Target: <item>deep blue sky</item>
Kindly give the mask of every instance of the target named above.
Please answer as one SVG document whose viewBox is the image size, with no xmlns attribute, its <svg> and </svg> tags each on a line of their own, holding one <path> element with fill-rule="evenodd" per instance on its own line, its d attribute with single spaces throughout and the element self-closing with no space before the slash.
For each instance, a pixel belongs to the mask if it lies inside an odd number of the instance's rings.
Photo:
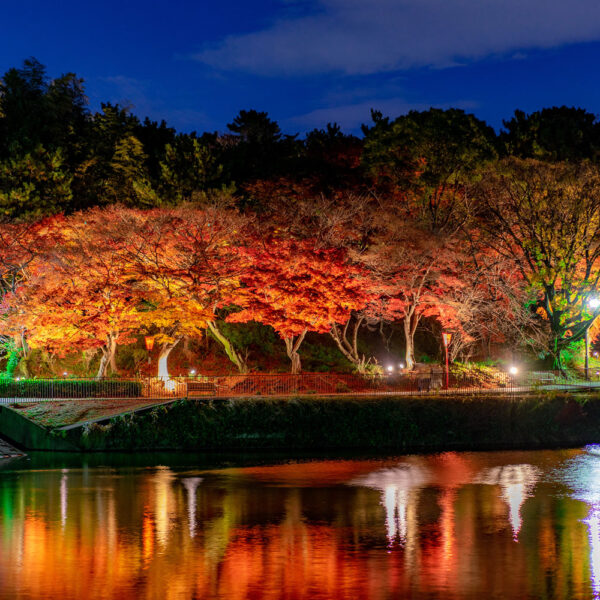
<svg viewBox="0 0 600 600">
<path fill-rule="evenodd" d="M 600 114 L 600 2 L 596 0 L 194 0 L 108 0 L 98 3 L 65 0 L 3 0 L 0 12 L 0 73 L 20 64 L 25 57 L 34 56 L 47 66 L 50 77 L 72 70 L 85 79 L 87 93 L 93 110 L 104 100 L 129 104 L 137 115 L 160 119 L 181 130 L 223 130 L 242 107 L 266 110 L 289 133 L 302 132 L 337 120 L 347 131 L 358 131 L 360 123 L 368 121 L 371 106 L 394 118 L 410 109 L 456 106 L 468 110 L 497 128 L 518 107 L 528 112 L 551 105 L 576 105 Z"/>
</svg>

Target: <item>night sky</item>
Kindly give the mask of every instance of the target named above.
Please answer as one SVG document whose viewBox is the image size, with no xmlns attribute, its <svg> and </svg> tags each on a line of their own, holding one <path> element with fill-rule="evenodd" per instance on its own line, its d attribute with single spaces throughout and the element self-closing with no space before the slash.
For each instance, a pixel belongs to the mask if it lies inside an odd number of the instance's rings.
<svg viewBox="0 0 600 600">
<path fill-rule="evenodd" d="M 303 132 L 336 120 L 347 131 L 358 132 L 361 123 L 369 121 L 370 107 L 394 117 L 411 109 L 460 107 L 498 127 L 517 107 L 529 112 L 551 105 L 576 105 L 600 114 L 600 2 L 594 0 L 247 0 L 195 1 L 112 0 L 96 3 L 66 0 L 3 0 L 0 5 L 0 72 L 19 65 L 25 57 L 34 56 L 47 66 L 50 77 L 72 70 L 85 79 L 91 107 L 96 110 L 103 99 L 129 105 L 138 116 L 162 120 L 183 131 L 223 130 L 241 108 L 265 110 L 289 133 Z"/>
</svg>

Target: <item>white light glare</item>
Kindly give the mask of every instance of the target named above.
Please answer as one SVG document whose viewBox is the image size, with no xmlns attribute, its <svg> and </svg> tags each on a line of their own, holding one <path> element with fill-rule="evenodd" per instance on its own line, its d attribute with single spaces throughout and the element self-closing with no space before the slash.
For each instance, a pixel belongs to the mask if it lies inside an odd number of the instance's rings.
<svg viewBox="0 0 600 600">
<path fill-rule="evenodd" d="M 391 372 L 389 373 L 393 372 L 394 368 L 392 365 L 389 365 L 387 368 L 388 372 Z"/>
<path fill-rule="evenodd" d="M 600 307 L 600 299 L 595 297 L 588 300 L 588 305 L 593 309 Z"/>
<path fill-rule="evenodd" d="M 196 374 L 196 370 L 195 369 L 191 369 L 193 370 L 190 370 L 190 375 L 193 376 Z"/>
<path fill-rule="evenodd" d="M 511 366 L 509 369 L 510 374 L 512 375 L 516 375 L 518 372 L 518 368 L 515 366 Z"/>
<path fill-rule="evenodd" d="M 400 362 L 398 366 L 399 366 L 399 369 L 404 369 L 405 366 L 404 363 Z"/>
</svg>

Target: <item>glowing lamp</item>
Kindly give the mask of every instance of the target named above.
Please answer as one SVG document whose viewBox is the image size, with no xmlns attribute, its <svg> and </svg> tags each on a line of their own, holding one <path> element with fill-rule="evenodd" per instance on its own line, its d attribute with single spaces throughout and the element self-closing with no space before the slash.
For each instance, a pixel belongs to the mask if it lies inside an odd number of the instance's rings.
<svg viewBox="0 0 600 600">
<path fill-rule="evenodd" d="M 399 363 L 399 369 L 404 369 L 405 366 L 404 363 Z"/>
<path fill-rule="evenodd" d="M 392 365 L 390 365 L 387 367 L 387 371 L 390 373 L 393 372 L 394 368 Z"/>
<path fill-rule="evenodd" d="M 588 300 L 588 305 L 593 309 L 600 307 L 600 299 L 598 298 L 592 298 Z"/>
<path fill-rule="evenodd" d="M 445 347 L 448 347 L 451 341 L 452 335 L 451 333 L 447 332 L 442 332 L 442 336 L 443 342 Z"/>
<path fill-rule="evenodd" d="M 512 375 L 516 375 L 518 372 L 518 368 L 515 366 L 511 366 L 509 369 L 509 373 Z"/>
<path fill-rule="evenodd" d="M 146 336 L 144 337 L 145 343 L 145 345 L 148 352 L 151 352 L 154 346 L 155 336 Z"/>
<path fill-rule="evenodd" d="M 189 374 L 191 375 L 189 376 L 193 376 L 196 375 L 196 371 L 197 370 L 193 369 L 191 370 L 190 370 Z"/>
</svg>

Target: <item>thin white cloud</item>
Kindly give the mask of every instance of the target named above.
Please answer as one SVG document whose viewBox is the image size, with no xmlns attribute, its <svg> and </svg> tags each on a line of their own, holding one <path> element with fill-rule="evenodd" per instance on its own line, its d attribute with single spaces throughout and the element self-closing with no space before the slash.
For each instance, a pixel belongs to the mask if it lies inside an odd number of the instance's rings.
<svg viewBox="0 0 600 600">
<path fill-rule="evenodd" d="M 199 130 L 203 128 L 216 128 L 215 124 L 205 112 L 194 108 L 178 107 L 169 108 L 162 97 L 153 90 L 150 83 L 122 75 L 113 76 L 100 77 L 99 80 L 109 85 L 108 96 L 111 101 L 129 109 L 139 117 L 143 118 L 147 116 L 158 121 L 165 119 L 169 125 L 181 130 Z"/>
<path fill-rule="evenodd" d="M 474 110 L 478 105 L 474 101 L 463 100 L 451 103 L 446 102 L 440 103 L 413 103 L 400 98 L 388 98 L 386 99 L 375 99 L 354 104 L 342 105 L 321 108 L 286 119 L 285 123 L 291 126 L 299 126 L 307 129 L 324 127 L 328 122 L 336 122 L 345 130 L 356 130 L 363 124 L 371 124 L 371 109 L 380 110 L 383 115 L 395 118 L 412 110 L 427 110 L 432 107 L 445 109 L 450 107 L 459 108 L 469 111 Z"/>
<path fill-rule="evenodd" d="M 110 101 L 117 103 L 122 106 L 133 110 L 137 113 L 149 113 L 152 109 L 152 103 L 147 93 L 148 83 L 140 80 L 122 75 L 102 77 L 98 79 L 111 85 L 110 95 Z"/>
<path fill-rule="evenodd" d="M 305 11 L 299 16 L 285 12 L 283 17 L 264 30 L 226 37 L 217 44 L 205 48 L 193 57 L 197 60 L 218 69 L 239 70 L 266 75 L 283 75 L 316 74 L 336 72 L 353 75 L 362 75 L 423 66 L 443 67 L 492 55 L 501 55 L 529 49 L 544 49 L 572 43 L 600 40 L 600 1 L 589 0 L 368 0 L 313 0 L 311 15 Z"/>
</svg>

